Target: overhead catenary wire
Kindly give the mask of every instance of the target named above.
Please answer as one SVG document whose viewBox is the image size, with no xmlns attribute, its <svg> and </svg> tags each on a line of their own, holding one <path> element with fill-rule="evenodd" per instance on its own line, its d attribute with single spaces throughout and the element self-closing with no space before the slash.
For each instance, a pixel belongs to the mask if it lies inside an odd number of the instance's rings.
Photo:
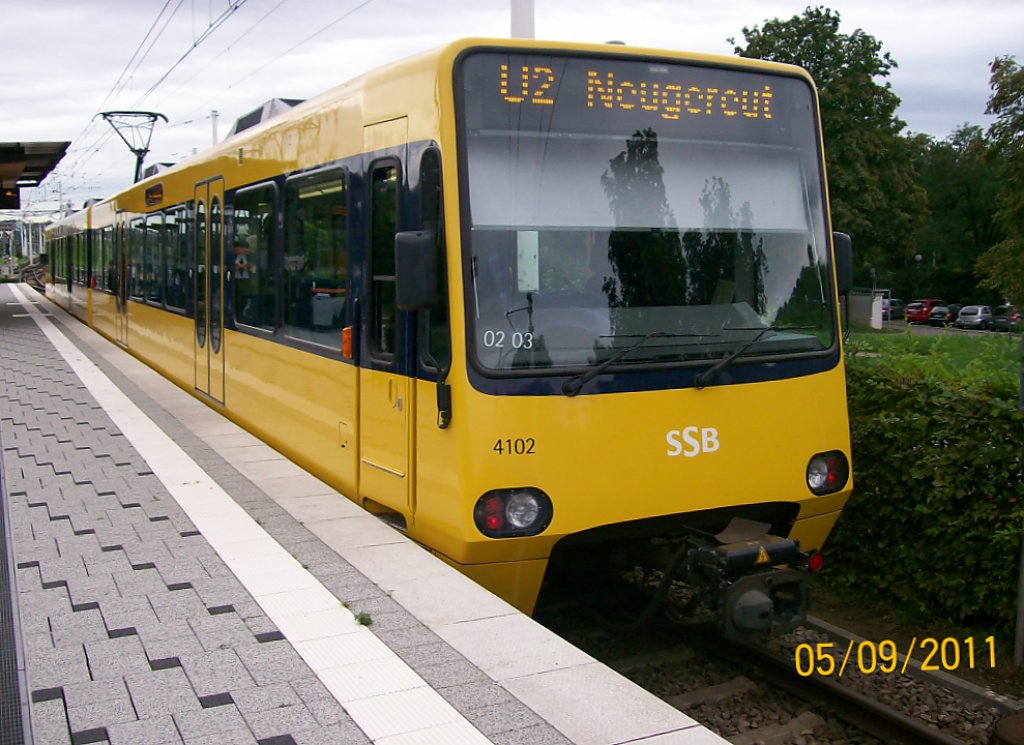
<svg viewBox="0 0 1024 745">
<path fill-rule="evenodd" d="M 70 192 L 88 189 L 88 184 L 109 175 L 113 165 L 106 166 L 95 174 L 85 174 L 85 169 L 95 157 L 106 150 L 115 133 L 110 129 L 100 132 L 93 129 L 97 121 L 90 120 L 75 142 L 87 141 L 83 146 L 72 148 L 73 159 L 56 172 L 64 179 Z M 374 0 L 362 0 L 275 56 L 229 83 L 225 87 L 185 114 L 173 118 L 167 129 L 209 119 L 209 114 L 199 115 L 202 110 L 226 91 L 253 77 L 279 60 L 294 52 L 372 3 Z M 124 89 L 161 38 L 165 38 L 170 23 L 183 5 L 185 0 L 166 0 L 159 12 L 100 105 L 104 105 Z M 194 29 L 192 43 L 128 108 L 136 108 L 162 87 L 189 57 L 235 14 L 249 0 L 229 0 L 227 7 L 214 17 L 212 13 L 207 26 L 196 36 Z M 221 58 L 289 1 L 279 0 L 244 31 L 237 36 L 209 61 L 173 89 L 168 96 L 182 88 Z M 116 159 L 118 166 L 128 159 L 127 154 Z"/>
<path fill-rule="evenodd" d="M 245 4 L 249 0 L 231 0 L 227 8 L 217 18 L 212 20 L 208 26 L 198 37 L 194 39 L 191 46 L 162 75 L 147 91 L 136 99 L 129 107 L 131 109 L 138 107 L 152 92 L 156 90 L 163 81 L 167 79 L 180 64 L 221 26 L 226 22 L 229 17 Z M 149 48 L 139 61 L 139 65 L 152 48 L 152 43 Z M 184 0 L 179 0 L 178 4 L 175 9 L 175 13 L 180 7 Z M 166 29 L 167 24 L 166 22 L 160 34 Z M 104 139 L 102 144 L 106 144 L 108 138 Z M 168 22 L 174 14 L 173 12 L 168 18 Z M 108 93 L 108 97 L 104 99 L 104 103 L 110 98 Z M 151 32 L 147 32 L 147 38 Z M 117 83 L 115 86 L 113 90 L 117 88 Z"/>
<path fill-rule="evenodd" d="M 247 29 L 226 45 L 224 49 L 199 68 L 191 75 L 183 80 L 173 89 L 167 92 L 168 97 L 172 95 L 199 76 L 231 50 L 237 44 L 261 25 L 290 0 L 280 0 L 275 5 L 252 24 Z M 207 115 L 173 123 L 168 126 L 172 127 L 178 126 L 209 118 Z M 157 109 L 164 99 L 161 99 L 156 106 Z"/>
<path fill-rule="evenodd" d="M 179 0 L 171 13 L 165 14 L 168 8 L 174 0 L 167 0 L 108 93 L 101 102 L 100 109 L 115 95 L 123 89 L 164 33 L 171 20 L 183 4 L 185 0 Z M 205 41 L 235 12 L 249 0 L 230 0 L 228 7 L 217 16 L 198 37 L 193 39 L 192 44 L 149 90 L 133 103 L 130 108 L 136 107 L 153 91 L 197 48 Z M 73 148 L 72 153 L 78 154 L 63 170 L 71 177 L 101 151 L 114 135 L 109 129 L 83 148 Z M 75 140 L 81 140 L 95 126 L 95 119 L 93 117 Z M 152 40 L 140 57 L 139 53 L 152 35 Z M 160 23 L 164 17 L 163 25 L 154 37 L 154 31 Z"/>
<path fill-rule="evenodd" d="M 297 43 L 241 77 L 233 81 L 184 114 L 183 117 L 191 116 L 202 110 L 223 93 L 250 78 L 304 45 L 363 8 L 371 4 L 375 0 L 364 0 Z"/>
<path fill-rule="evenodd" d="M 163 26 L 153 39 L 146 50 L 131 69 L 131 73 L 126 75 L 131 64 L 150 35 L 166 9 L 173 0 L 167 0 L 165 5 L 135 52 L 114 86 L 101 103 L 97 109 L 98 111 L 102 110 L 110 96 L 121 91 L 148 56 L 157 42 L 166 30 L 168 25 L 182 5 L 185 0 L 179 0 L 173 11 L 167 16 Z"/>
<path fill-rule="evenodd" d="M 96 111 L 100 112 L 111 97 L 122 90 L 135 72 L 146 58 L 153 47 L 166 30 L 168 25 L 185 0 L 179 0 L 173 11 L 168 15 L 159 31 L 153 36 L 154 31 L 164 16 L 168 8 L 174 0 L 166 0 L 164 5 L 110 89 L 97 107 Z M 108 141 L 112 134 L 108 130 L 98 138 L 94 150 L 91 146 L 87 151 L 94 153 Z M 73 141 L 77 141 L 83 138 L 95 125 L 95 118 L 91 116 L 84 128 Z M 139 58 L 139 53 L 152 35 L 153 39 L 146 51 Z M 77 166 L 80 161 L 80 157 L 69 164 L 73 167 Z M 81 151 L 81 148 L 73 148 L 72 153 Z"/>
<path fill-rule="evenodd" d="M 173 72 L 196 49 L 218 29 L 240 8 L 249 0 L 231 0 L 227 9 L 221 13 L 193 43 L 191 47 L 185 51 L 155 83 L 132 104 L 131 109 L 142 104 Z"/>
</svg>

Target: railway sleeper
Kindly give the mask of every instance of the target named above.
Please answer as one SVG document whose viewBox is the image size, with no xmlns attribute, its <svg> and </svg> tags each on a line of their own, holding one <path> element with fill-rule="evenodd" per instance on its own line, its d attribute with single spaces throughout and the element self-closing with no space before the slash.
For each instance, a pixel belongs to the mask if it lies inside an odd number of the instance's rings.
<svg viewBox="0 0 1024 745">
<path fill-rule="evenodd" d="M 666 702 L 683 711 L 702 705 L 713 704 L 739 697 L 757 690 L 757 684 L 744 676 L 738 676 L 726 682 L 667 697 Z"/>
<path fill-rule="evenodd" d="M 687 646 L 681 646 L 670 650 L 660 650 L 653 652 L 641 654 L 615 660 L 608 663 L 611 668 L 623 675 L 634 673 L 648 667 L 674 665 L 690 662 L 695 656 L 694 650 Z"/>
<path fill-rule="evenodd" d="M 728 737 L 732 745 L 787 745 L 796 739 L 824 732 L 827 728 L 826 721 L 819 716 L 810 712 L 805 712 L 783 724 L 769 725 Z"/>
</svg>

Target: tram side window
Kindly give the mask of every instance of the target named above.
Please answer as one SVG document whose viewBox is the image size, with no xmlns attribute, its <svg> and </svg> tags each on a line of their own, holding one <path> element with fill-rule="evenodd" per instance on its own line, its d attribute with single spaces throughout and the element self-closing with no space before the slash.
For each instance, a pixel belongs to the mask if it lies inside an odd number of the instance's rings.
<svg viewBox="0 0 1024 745">
<path fill-rule="evenodd" d="M 144 226 L 141 281 L 142 289 L 142 295 L 149 303 L 162 304 L 162 294 L 159 279 L 159 268 L 163 261 L 162 250 L 163 216 L 159 212 L 148 216 L 145 221 Z"/>
<path fill-rule="evenodd" d="M 128 288 L 129 296 L 133 299 L 142 299 L 142 263 L 144 247 L 144 222 L 140 219 L 135 219 L 130 222 L 128 230 L 128 246 L 127 256 Z"/>
<path fill-rule="evenodd" d="M 86 250 L 84 233 L 76 233 L 72 239 L 73 271 L 71 278 L 75 284 L 83 285 L 85 282 L 85 258 Z"/>
<path fill-rule="evenodd" d="M 52 267 L 53 279 L 59 282 L 63 278 L 63 262 L 62 258 L 65 251 L 63 238 L 55 238 L 48 246 L 48 250 Z"/>
<path fill-rule="evenodd" d="M 443 223 L 443 207 L 440 156 L 438 150 L 430 149 L 424 153 L 421 163 L 420 185 L 421 189 L 421 222 L 423 230 L 434 232 L 437 267 L 437 304 L 422 316 L 428 321 L 426 328 L 426 347 L 432 360 L 428 358 L 424 360 L 431 367 L 435 361 L 441 369 L 447 369 L 451 360 L 451 348 L 449 322 L 447 267 Z"/>
<path fill-rule="evenodd" d="M 88 233 L 88 245 L 91 245 L 91 251 L 86 251 L 85 265 L 86 283 L 89 284 L 89 277 L 92 277 L 91 287 L 95 288 L 99 288 L 99 273 L 96 269 L 96 262 L 99 261 L 99 254 L 102 250 L 99 244 L 100 231 L 91 229 Z"/>
<path fill-rule="evenodd" d="M 228 267 L 231 274 L 231 299 L 235 322 L 268 330 L 274 330 L 276 316 L 274 257 L 272 239 L 274 231 L 276 188 L 271 184 L 237 193 L 234 202 L 234 231 L 231 254 L 228 259 Z"/>
<path fill-rule="evenodd" d="M 395 264 L 394 245 L 397 228 L 398 174 L 395 165 L 378 165 L 371 173 L 371 312 L 368 326 L 370 350 L 379 354 L 394 354 L 397 349 L 397 304 L 395 282 Z"/>
<path fill-rule="evenodd" d="M 64 270 L 65 238 L 55 238 L 48 246 L 49 259 L 54 280 L 58 282 L 63 279 L 65 279 Z"/>
<path fill-rule="evenodd" d="M 347 295 L 348 281 L 348 211 L 346 174 L 338 169 L 289 181 L 285 186 L 285 234 L 283 275 L 284 289 L 284 333 L 291 338 L 313 342 L 337 350 L 342 347 L 342 330 L 348 323 Z"/>
<path fill-rule="evenodd" d="M 54 280 L 59 280 L 59 268 L 57 262 L 57 260 L 60 255 L 60 238 L 47 239 L 46 248 L 49 258 L 48 260 L 52 263 L 51 271 Z"/>
<path fill-rule="evenodd" d="M 109 292 L 113 290 L 115 273 L 113 249 L 113 226 L 105 226 L 99 233 L 99 242 L 100 250 L 97 257 L 99 284 L 101 289 Z"/>
<path fill-rule="evenodd" d="M 77 235 L 78 248 L 77 257 L 78 281 L 82 286 L 87 286 L 89 279 L 89 256 L 88 233 L 84 231 Z"/>
<path fill-rule="evenodd" d="M 72 255 L 72 245 L 73 237 L 68 236 L 60 239 L 59 244 L 59 256 L 55 257 L 55 263 L 59 265 L 59 279 L 65 281 L 71 276 L 73 256 Z"/>
<path fill-rule="evenodd" d="M 166 275 L 164 280 L 165 286 L 164 293 L 167 307 L 179 311 L 184 311 L 186 307 L 186 289 L 188 285 L 188 218 L 186 213 L 181 210 L 166 212 L 164 226 L 164 242 Z"/>
</svg>

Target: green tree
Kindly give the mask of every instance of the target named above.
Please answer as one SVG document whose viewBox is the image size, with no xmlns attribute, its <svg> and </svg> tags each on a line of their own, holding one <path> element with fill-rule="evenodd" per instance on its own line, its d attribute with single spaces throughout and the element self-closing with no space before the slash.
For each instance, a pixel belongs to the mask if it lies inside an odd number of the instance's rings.
<svg viewBox="0 0 1024 745">
<path fill-rule="evenodd" d="M 986 252 L 978 262 L 978 270 L 983 285 L 997 290 L 1014 302 L 1024 302 L 1024 70 L 1011 55 L 995 58 L 991 66 L 990 86 L 993 92 L 988 101 L 986 113 L 996 115 L 996 120 L 988 130 L 999 174 L 996 220 L 1004 232 L 1004 238 Z"/>
<path fill-rule="evenodd" d="M 998 175 L 995 171 L 990 145 L 980 126 L 963 124 L 944 140 L 939 141 L 919 135 L 923 140 L 917 160 L 917 169 L 927 194 L 930 216 L 919 230 L 916 242 L 921 262 L 908 260 L 891 285 L 904 295 L 919 294 L 944 298 L 950 301 L 998 303 L 1001 297 L 992 290 L 978 290 L 974 269 L 979 256 L 999 240 L 1000 233 L 994 220 Z"/>
<path fill-rule="evenodd" d="M 867 266 L 886 269 L 903 264 L 903 258 L 915 256 L 914 238 L 927 213 L 926 198 L 913 165 L 914 145 L 899 134 L 906 124 L 894 114 L 900 102 L 888 82 L 881 82 L 897 64 L 877 39 L 859 29 L 850 34 L 840 33 L 840 14 L 819 6 L 787 20 L 768 20 L 761 27 L 743 28 L 746 46 L 735 45 L 735 54 L 798 65 L 810 72 L 818 87 L 834 229 L 850 233 L 854 240 L 859 282 L 867 275 Z"/>
</svg>

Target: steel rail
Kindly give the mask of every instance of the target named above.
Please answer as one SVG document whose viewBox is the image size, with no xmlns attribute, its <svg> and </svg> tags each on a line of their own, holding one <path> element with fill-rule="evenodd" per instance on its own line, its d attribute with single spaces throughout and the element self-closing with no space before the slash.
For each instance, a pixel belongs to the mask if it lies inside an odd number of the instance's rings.
<svg viewBox="0 0 1024 745">
<path fill-rule="evenodd" d="M 771 684 L 809 702 L 826 706 L 846 722 L 888 743 L 907 745 L 964 745 L 964 741 L 944 733 L 922 721 L 901 713 L 888 706 L 833 680 L 814 673 L 807 677 L 799 676 L 793 667 L 759 647 L 707 635 L 703 648 L 720 657 L 740 666 L 755 666 L 757 672 Z"/>
</svg>

